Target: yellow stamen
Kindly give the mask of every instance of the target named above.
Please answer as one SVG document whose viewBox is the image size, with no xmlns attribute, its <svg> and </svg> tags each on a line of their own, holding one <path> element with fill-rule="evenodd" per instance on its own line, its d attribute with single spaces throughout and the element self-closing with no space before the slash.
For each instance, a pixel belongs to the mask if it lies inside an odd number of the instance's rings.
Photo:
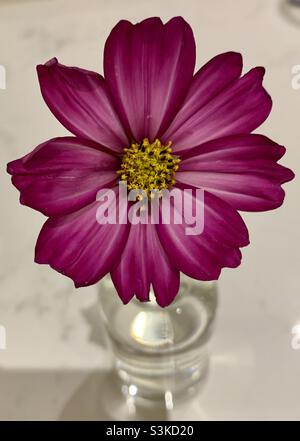
<svg viewBox="0 0 300 441">
<path fill-rule="evenodd" d="M 142 190 L 146 192 L 148 197 L 151 197 L 151 190 L 160 190 L 167 189 L 175 184 L 175 173 L 179 167 L 180 159 L 172 155 L 171 141 L 165 146 L 157 139 L 151 144 L 146 137 L 140 144 L 136 143 L 132 143 L 130 147 L 122 149 L 124 153 L 122 161 L 121 168 L 118 172 L 121 180 L 126 181 L 128 190 Z"/>
</svg>

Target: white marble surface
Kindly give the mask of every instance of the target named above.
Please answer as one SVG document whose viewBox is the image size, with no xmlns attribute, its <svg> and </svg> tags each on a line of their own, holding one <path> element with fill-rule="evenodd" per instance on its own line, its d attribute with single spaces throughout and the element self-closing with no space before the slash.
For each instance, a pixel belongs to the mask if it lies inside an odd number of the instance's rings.
<svg viewBox="0 0 300 441">
<path fill-rule="evenodd" d="M 75 291 L 70 281 L 47 268 L 33 263 L 33 251 L 36 237 L 44 220 L 42 215 L 18 204 L 18 193 L 11 185 L 4 166 L 7 162 L 26 153 L 42 141 L 66 132 L 52 116 L 42 101 L 35 73 L 35 65 L 56 55 L 63 63 L 97 70 L 102 69 L 102 48 L 109 30 L 121 17 L 137 21 L 147 16 L 159 15 L 164 19 L 181 14 L 192 24 L 197 42 L 198 66 L 219 52 L 230 50 L 243 52 L 245 68 L 263 64 L 267 70 L 266 85 L 274 100 L 272 115 L 260 130 L 289 148 L 283 162 L 300 174 L 300 148 L 299 144 L 300 92 L 291 87 L 291 67 L 300 63 L 300 28 L 284 18 L 278 0 L 174 0 L 109 0 L 82 0 L 6 1 L 0 3 L 0 64 L 6 67 L 7 89 L 0 91 L 1 198 L 0 287 L 0 322 L 7 331 L 7 349 L 0 351 L 0 419 L 129 419 L 125 405 L 112 383 L 108 368 L 110 363 L 97 313 L 95 287 Z M 220 302 L 216 329 L 211 344 L 211 372 L 201 392 L 187 403 L 176 404 L 173 412 L 138 410 L 135 418 L 200 419 L 300 419 L 300 349 L 292 348 L 292 329 L 300 320 L 300 230 L 299 183 L 298 178 L 286 186 L 287 194 L 284 206 L 275 212 L 245 215 L 251 235 L 251 245 L 243 251 L 243 264 L 238 270 L 225 270 L 220 280 Z"/>
</svg>

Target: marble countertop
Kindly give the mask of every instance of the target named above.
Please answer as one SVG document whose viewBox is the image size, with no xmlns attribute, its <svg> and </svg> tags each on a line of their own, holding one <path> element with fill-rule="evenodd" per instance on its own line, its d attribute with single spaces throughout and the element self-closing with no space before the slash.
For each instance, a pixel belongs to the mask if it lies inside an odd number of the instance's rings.
<svg viewBox="0 0 300 441">
<path fill-rule="evenodd" d="M 34 66 L 56 56 L 64 63 L 94 70 L 102 69 L 102 51 L 105 38 L 114 24 L 122 17 L 137 21 L 147 16 L 158 15 L 165 19 L 181 14 L 192 24 L 197 42 L 198 66 L 219 52 L 234 50 L 244 54 L 245 70 L 256 65 L 264 65 L 267 71 L 265 83 L 274 101 L 273 111 L 261 131 L 286 146 L 288 150 L 283 162 L 300 175 L 299 121 L 300 113 L 300 90 L 292 88 L 292 67 L 300 64 L 300 24 L 285 15 L 282 2 L 275 0 L 195 0 L 185 1 L 155 0 L 84 0 L 5 1 L 0 2 L 0 63 L 6 70 L 6 90 L 0 90 L 1 197 L 0 288 L 0 325 L 6 328 L 6 349 L 0 349 L 0 419 L 130 419 L 125 403 L 113 383 L 109 371 L 110 359 L 97 309 L 97 287 L 75 290 L 71 282 L 48 268 L 33 263 L 34 243 L 44 219 L 42 215 L 18 204 L 18 193 L 11 185 L 4 166 L 7 162 L 23 155 L 43 140 L 67 133 L 52 116 L 41 99 Z M 244 214 L 251 236 L 251 245 L 243 250 L 243 263 L 237 270 L 224 270 L 219 283 L 220 297 L 216 329 L 211 341 L 211 370 L 204 386 L 197 396 L 186 403 L 178 403 L 172 412 L 138 409 L 136 419 L 201 419 L 300 419 L 300 338 L 295 327 L 300 323 L 300 229 L 299 180 L 295 180 L 286 186 L 287 194 L 284 206 L 274 212 Z"/>
</svg>

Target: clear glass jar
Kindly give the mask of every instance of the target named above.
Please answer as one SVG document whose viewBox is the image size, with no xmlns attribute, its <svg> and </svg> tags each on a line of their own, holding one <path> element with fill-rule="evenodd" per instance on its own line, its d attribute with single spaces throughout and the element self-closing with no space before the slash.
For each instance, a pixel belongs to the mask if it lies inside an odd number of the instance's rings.
<svg viewBox="0 0 300 441">
<path fill-rule="evenodd" d="M 123 394 L 137 398 L 152 399 L 162 399 L 167 403 L 175 396 L 180 396 L 194 391 L 207 372 L 208 364 L 208 357 L 207 344 L 212 330 L 217 304 L 217 290 L 215 282 L 199 282 L 182 275 L 180 291 L 174 302 L 166 308 L 162 308 L 156 304 L 154 293 L 150 292 L 150 301 L 142 303 L 135 299 L 125 305 L 121 302 L 109 277 L 102 280 L 100 284 L 99 299 L 102 313 L 114 356 L 116 371 L 121 382 Z"/>
</svg>

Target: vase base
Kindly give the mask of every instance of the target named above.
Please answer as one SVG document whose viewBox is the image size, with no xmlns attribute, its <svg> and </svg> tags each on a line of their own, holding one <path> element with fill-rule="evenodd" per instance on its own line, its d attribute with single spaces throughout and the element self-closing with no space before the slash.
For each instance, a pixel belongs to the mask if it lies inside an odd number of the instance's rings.
<svg viewBox="0 0 300 441">
<path fill-rule="evenodd" d="M 182 361 L 170 360 L 161 361 L 154 367 L 156 369 L 136 370 L 136 366 L 128 365 L 122 360 L 117 360 L 115 366 L 119 384 L 122 392 L 125 397 L 131 397 L 137 400 L 145 400 L 158 401 L 165 404 L 167 409 L 172 408 L 174 398 L 177 400 L 192 394 L 197 391 L 208 373 L 209 362 L 208 355 L 203 353 L 201 356 L 197 355 L 194 360 L 190 360 L 187 364 L 183 364 Z"/>
</svg>

